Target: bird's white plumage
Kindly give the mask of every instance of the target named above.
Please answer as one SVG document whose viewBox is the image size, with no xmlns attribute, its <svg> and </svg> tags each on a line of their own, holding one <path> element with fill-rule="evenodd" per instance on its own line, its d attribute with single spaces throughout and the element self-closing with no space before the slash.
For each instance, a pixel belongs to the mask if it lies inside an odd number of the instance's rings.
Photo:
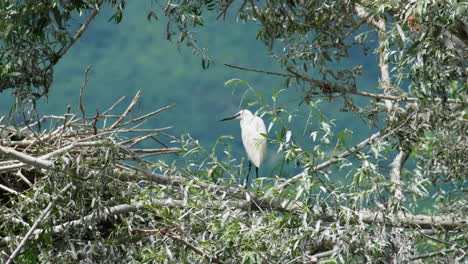
<svg viewBox="0 0 468 264">
<path fill-rule="evenodd" d="M 244 147 L 251 162 L 258 168 L 260 168 L 262 164 L 265 157 L 266 151 L 266 138 L 261 134 L 266 134 L 266 128 L 264 123 L 262 119 L 257 116 L 253 115 L 249 110 L 241 110 L 238 114 L 239 116 L 242 136 L 242 140 Z"/>
</svg>

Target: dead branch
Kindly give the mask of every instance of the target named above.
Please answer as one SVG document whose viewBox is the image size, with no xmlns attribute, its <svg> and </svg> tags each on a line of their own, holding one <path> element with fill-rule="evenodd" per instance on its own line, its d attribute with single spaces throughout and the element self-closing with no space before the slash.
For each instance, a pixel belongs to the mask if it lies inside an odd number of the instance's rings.
<svg viewBox="0 0 468 264">
<path fill-rule="evenodd" d="M 62 56 L 63 57 L 79 38 L 80 38 L 91 22 L 99 12 L 99 8 L 95 8 L 91 13 L 82 26 L 77 30 L 75 34 L 70 40 L 67 45 L 60 49 L 60 50 L 56 55 L 56 59 L 51 62 L 46 70 L 47 71 L 53 67 L 59 60 Z"/>
<path fill-rule="evenodd" d="M 50 169 L 53 167 L 53 163 L 50 161 L 37 158 L 17 151 L 12 148 L 8 148 L 6 147 L 0 146 L 0 153 L 8 157 L 10 157 L 18 160 L 22 162 L 39 168 Z"/>
</svg>

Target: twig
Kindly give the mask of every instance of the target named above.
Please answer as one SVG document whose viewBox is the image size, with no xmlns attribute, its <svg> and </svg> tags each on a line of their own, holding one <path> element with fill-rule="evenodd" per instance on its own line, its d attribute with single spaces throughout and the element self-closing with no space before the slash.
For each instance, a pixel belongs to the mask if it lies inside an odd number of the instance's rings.
<svg viewBox="0 0 468 264">
<path fill-rule="evenodd" d="M 118 125 L 126 116 L 132 109 L 139 99 L 141 95 L 141 91 L 138 91 L 127 108 L 121 116 L 107 129 L 111 129 L 111 130 L 117 127 Z"/>
<path fill-rule="evenodd" d="M 306 258 L 314 263 L 319 261 L 319 259 L 324 258 L 331 256 L 338 250 L 334 249 L 331 249 L 333 250 L 330 250 L 318 253 L 311 256 L 306 256 Z"/>
<path fill-rule="evenodd" d="M 151 134 L 145 135 L 138 137 L 130 139 L 129 139 L 125 141 L 120 142 L 120 144 L 127 145 L 129 146 L 127 147 L 132 147 L 140 142 L 146 140 L 144 139 L 152 138 L 154 136 L 158 135 L 158 133 L 153 133 Z M 168 147 L 167 145 L 164 147 Z"/>
<path fill-rule="evenodd" d="M 125 96 L 122 97 L 112 105 L 109 109 L 104 112 L 103 113 L 101 116 L 104 116 L 111 111 L 127 97 Z M 119 116 L 114 116 L 117 117 L 121 117 Z"/>
<path fill-rule="evenodd" d="M 88 81 L 88 73 L 92 66 L 92 64 L 85 69 L 84 78 L 82 86 L 80 90 L 79 107 L 82 114 L 82 117 L 83 123 L 85 126 L 87 125 L 85 111 L 83 105 L 83 93 Z"/>
<path fill-rule="evenodd" d="M 39 224 L 49 213 L 53 206 L 55 202 L 60 196 L 61 195 L 72 186 L 72 183 L 69 183 L 60 191 L 58 195 L 54 197 L 47 207 L 46 207 L 35 221 L 33 225 L 26 234 L 20 243 L 11 255 L 5 264 L 10 264 L 14 260 L 26 243 L 29 238 L 33 233 Z"/>
<path fill-rule="evenodd" d="M 130 132 L 158 132 L 171 129 L 175 127 L 171 126 L 170 127 L 166 127 L 155 129 L 126 129 L 110 130 L 105 129 L 107 130 L 105 131 L 97 133 L 99 134 L 89 136 L 78 140 L 78 141 L 82 141 L 89 140 L 96 137 L 103 136 L 109 134 L 125 133 Z"/>
<path fill-rule="evenodd" d="M 163 146 L 167 148 L 170 147 L 168 145 L 161 141 L 157 138 L 156 138 L 155 134 L 154 136 L 151 136 L 151 140 L 152 139 L 157 142 Z"/>
<path fill-rule="evenodd" d="M 84 147 L 97 146 L 105 144 L 107 142 L 104 140 L 100 140 L 102 141 L 95 141 L 79 142 L 75 142 L 70 144 L 66 146 L 49 153 L 42 156 L 38 159 L 45 160 L 49 159 L 51 158 L 62 154 L 74 148 L 80 147 Z"/>
<path fill-rule="evenodd" d="M 288 77 L 296 78 L 296 76 L 291 74 L 280 73 L 276 72 L 260 70 L 256 69 L 247 68 L 233 65 L 229 64 L 223 64 L 226 66 L 233 68 L 242 70 L 255 72 L 268 74 L 271 75 L 275 75 L 279 76 Z"/>
<path fill-rule="evenodd" d="M 402 150 L 400 150 L 391 164 L 392 169 L 391 170 L 390 174 L 390 178 L 393 184 L 392 188 L 392 193 L 394 197 L 395 198 L 400 201 L 404 198 L 404 196 L 400 188 L 402 184 L 401 177 L 401 171 L 403 166 L 408 158 L 410 154 L 410 152 Z"/>
<path fill-rule="evenodd" d="M 160 149 L 131 149 L 136 153 L 145 153 L 168 152 L 172 153 L 175 152 L 179 152 L 182 150 L 179 148 L 164 148 Z"/>
<path fill-rule="evenodd" d="M 223 5 L 219 7 L 222 8 L 222 10 L 218 16 L 216 17 L 217 21 L 222 15 L 224 20 L 225 19 L 227 11 L 233 2 L 235 0 L 227 0 L 226 3 L 221 4 Z M 245 2 L 244 3 L 245 5 Z"/>
<path fill-rule="evenodd" d="M 272 49 L 273 47 L 274 39 L 274 35 L 276 34 L 272 34 L 271 28 L 269 26 L 259 13 L 258 14 L 257 9 L 253 0 L 247 0 L 251 5 L 253 13 L 256 19 L 258 19 L 261 23 L 265 29 L 267 33 L 270 37 L 270 40 L 268 44 L 269 49 Z"/>
<path fill-rule="evenodd" d="M 12 157 L 22 162 L 33 166 L 42 168 L 46 169 L 50 169 L 53 167 L 53 163 L 50 161 L 37 158 L 31 156 L 17 151 L 11 148 L 7 148 L 2 146 L 0 146 L 0 153 L 1 153 L 10 157 Z"/>
<path fill-rule="evenodd" d="M 123 204 L 111 207 L 105 210 L 94 212 L 82 218 L 51 227 L 51 231 L 54 233 L 60 233 L 65 231 L 66 229 L 71 228 L 88 225 L 94 225 L 112 216 L 116 215 L 120 215 L 132 212 L 136 212 L 144 204 L 140 203 L 135 205 Z M 44 229 L 39 229 L 34 233 L 37 235 L 46 230 Z"/>
<path fill-rule="evenodd" d="M 124 126 L 129 124 L 132 123 L 136 122 L 154 115 L 166 110 L 172 108 L 176 106 L 176 104 L 172 104 L 172 105 L 167 106 L 152 112 L 140 117 L 136 118 L 137 119 L 132 119 L 120 125 L 120 126 Z"/>
<path fill-rule="evenodd" d="M 14 174 L 16 175 L 27 184 L 31 187 L 34 185 L 21 173 L 21 169 L 19 170 Z"/>
<path fill-rule="evenodd" d="M 292 183 L 312 173 L 316 172 L 336 163 L 340 162 L 342 159 L 356 152 L 365 147 L 371 143 L 376 139 L 381 137 L 383 139 L 391 135 L 405 125 L 412 117 L 415 113 L 411 113 L 404 121 L 399 124 L 399 126 L 387 131 L 389 128 L 383 129 L 349 149 L 343 152 L 337 156 L 322 163 L 316 166 L 311 169 L 306 168 L 305 170 L 295 176 L 291 177 L 278 187 L 282 189 L 288 186 Z"/>
<path fill-rule="evenodd" d="M 71 108 L 71 107 L 69 104 L 67 107 L 67 111 L 65 115 L 64 114 L 64 118 L 65 116 L 63 126 L 60 134 L 58 142 L 58 146 L 62 145 L 61 144 L 61 143 L 63 136 L 65 130 L 67 126 L 67 119 L 68 119 Z"/>
<path fill-rule="evenodd" d="M 200 256 L 204 258 L 211 263 L 223 263 L 217 257 L 211 256 L 201 250 L 194 245 L 187 241 L 183 238 L 182 237 L 175 234 L 170 230 L 167 228 L 153 229 L 149 229 L 133 228 L 134 231 L 156 234 L 158 233 L 168 237 L 183 244 Z"/>
<path fill-rule="evenodd" d="M 17 191 L 10 188 L 2 184 L 0 184 L 0 189 L 2 189 L 6 191 L 15 195 L 21 196 L 23 198 L 27 198 L 26 196 L 18 192 Z"/>
<path fill-rule="evenodd" d="M 458 246 L 456 244 L 447 242 L 437 238 L 431 236 L 422 232 L 420 232 L 421 235 L 431 240 L 448 246 L 454 247 Z"/>
<path fill-rule="evenodd" d="M 56 55 L 55 59 L 50 63 L 46 70 L 46 72 L 52 68 L 58 61 L 59 59 L 65 55 L 65 54 L 74 44 L 82 35 L 96 15 L 98 14 L 99 10 L 98 8 L 95 8 L 91 13 L 89 17 L 87 18 L 85 22 L 77 31 L 73 37 L 68 44 L 61 49 Z"/>
<path fill-rule="evenodd" d="M 385 44 L 386 40 L 385 29 L 386 25 L 384 20 L 380 19 L 378 23 L 378 29 L 379 45 L 378 50 L 379 48 L 379 66 L 381 73 L 381 80 L 382 86 L 384 93 L 386 96 L 390 95 L 390 89 L 391 85 L 390 80 L 390 72 L 388 63 L 386 63 L 385 58 L 386 51 L 385 50 Z M 393 109 L 393 105 L 391 101 L 389 100 L 385 100 L 385 105 L 387 109 L 387 111 L 391 111 Z"/>
<path fill-rule="evenodd" d="M 17 169 L 22 168 L 28 165 L 28 164 L 20 162 L 21 163 L 16 163 L 11 165 L 1 166 L 0 168 L 0 172 L 5 172 L 12 171 Z"/>
</svg>

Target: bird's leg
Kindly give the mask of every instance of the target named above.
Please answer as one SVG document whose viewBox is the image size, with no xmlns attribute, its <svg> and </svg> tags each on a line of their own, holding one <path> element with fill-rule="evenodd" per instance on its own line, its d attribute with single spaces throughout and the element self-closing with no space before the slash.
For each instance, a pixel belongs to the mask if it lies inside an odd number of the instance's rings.
<svg viewBox="0 0 468 264">
<path fill-rule="evenodd" d="M 258 170 L 259 170 L 257 166 L 256 168 L 256 180 L 258 177 Z"/>
<path fill-rule="evenodd" d="M 248 173 L 246 179 L 246 186 L 248 183 L 248 181 L 251 169 L 252 165 L 251 161 L 249 159 L 249 166 Z"/>
</svg>

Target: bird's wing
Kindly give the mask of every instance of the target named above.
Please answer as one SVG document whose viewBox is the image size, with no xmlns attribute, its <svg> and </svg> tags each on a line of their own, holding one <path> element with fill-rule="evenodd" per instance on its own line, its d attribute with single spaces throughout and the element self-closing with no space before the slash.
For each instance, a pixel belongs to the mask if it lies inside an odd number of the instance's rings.
<svg viewBox="0 0 468 264">
<path fill-rule="evenodd" d="M 261 167 L 263 161 L 266 153 L 266 138 L 261 134 L 266 134 L 266 128 L 263 120 L 258 117 L 254 117 L 250 122 L 246 122 L 241 125 L 242 131 L 242 138 L 243 144 L 249 158 L 254 164 L 257 168 Z"/>
</svg>

